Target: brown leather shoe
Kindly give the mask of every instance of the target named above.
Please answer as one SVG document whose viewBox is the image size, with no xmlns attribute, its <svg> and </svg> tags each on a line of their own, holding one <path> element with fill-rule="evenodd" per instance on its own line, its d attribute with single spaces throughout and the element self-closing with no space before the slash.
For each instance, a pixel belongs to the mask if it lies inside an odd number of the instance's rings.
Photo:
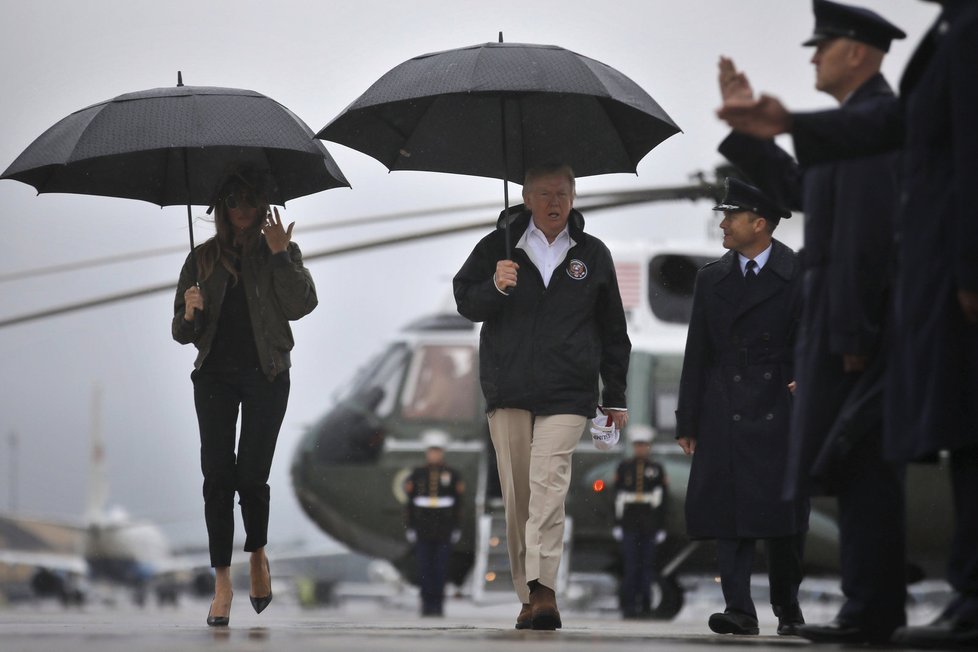
<svg viewBox="0 0 978 652">
<path fill-rule="evenodd" d="M 532 611 L 530 603 L 522 603 L 522 607 L 516 621 L 515 627 L 517 630 L 526 629 L 532 629 Z"/>
<path fill-rule="evenodd" d="M 537 583 L 530 594 L 531 620 L 533 630 L 553 630 L 561 628 L 561 621 L 554 590 L 541 584 Z"/>
</svg>

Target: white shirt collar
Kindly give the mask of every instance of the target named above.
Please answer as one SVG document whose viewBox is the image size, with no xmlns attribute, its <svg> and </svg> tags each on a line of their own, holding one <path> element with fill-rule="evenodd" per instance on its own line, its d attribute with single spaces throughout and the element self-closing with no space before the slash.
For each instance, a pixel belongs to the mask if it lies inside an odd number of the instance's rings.
<svg viewBox="0 0 978 652">
<path fill-rule="evenodd" d="M 753 259 L 757 266 L 756 273 L 759 273 L 762 268 L 764 267 L 770 256 L 773 245 L 773 241 L 768 247 Z M 747 263 L 750 259 L 738 253 L 739 266 L 742 274 L 746 274 L 746 267 Z"/>
<path fill-rule="evenodd" d="M 570 236 L 567 226 L 557 235 L 552 243 L 548 242 L 545 234 L 535 224 L 531 216 L 528 226 L 516 246 L 524 251 L 539 271 L 545 287 L 549 286 L 550 279 L 557 266 L 562 263 L 568 252 L 576 243 Z"/>
</svg>

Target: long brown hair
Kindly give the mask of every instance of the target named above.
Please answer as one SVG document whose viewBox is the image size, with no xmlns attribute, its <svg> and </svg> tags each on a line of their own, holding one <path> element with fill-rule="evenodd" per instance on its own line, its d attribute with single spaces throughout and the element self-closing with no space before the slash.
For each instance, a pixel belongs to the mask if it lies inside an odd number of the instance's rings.
<svg viewBox="0 0 978 652">
<path fill-rule="evenodd" d="M 216 233 L 198 249 L 198 270 L 200 281 L 206 280 L 213 272 L 218 263 L 230 273 L 233 285 L 238 282 L 237 261 L 239 257 L 246 257 L 255 253 L 260 249 L 263 241 L 261 237 L 262 217 L 268 212 L 269 207 L 262 175 L 249 168 L 238 168 L 227 175 L 219 187 L 212 205 Z M 232 194 L 237 195 L 243 192 L 250 194 L 258 204 L 258 220 L 242 233 L 236 233 L 229 219 L 225 199 Z"/>
</svg>

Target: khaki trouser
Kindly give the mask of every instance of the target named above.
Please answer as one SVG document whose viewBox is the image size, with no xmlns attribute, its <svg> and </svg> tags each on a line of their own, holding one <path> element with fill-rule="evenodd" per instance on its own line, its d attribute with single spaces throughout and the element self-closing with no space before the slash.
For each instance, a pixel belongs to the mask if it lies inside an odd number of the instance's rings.
<svg viewBox="0 0 978 652">
<path fill-rule="evenodd" d="M 498 409 L 489 414 L 490 435 L 496 451 L 498 472 L 505 508 L 508 550 L 515 591 L 522 603 L 530 602 L 527 582 L 535 580 L 554 590 L 562 552 L 565 513 L 564 505 L 571 478 L 571 456 L 582 434 L 587 418 L 579 415 L 556 415 L 535 417 L 528 411 L 516 409 Z"/>
</svg>

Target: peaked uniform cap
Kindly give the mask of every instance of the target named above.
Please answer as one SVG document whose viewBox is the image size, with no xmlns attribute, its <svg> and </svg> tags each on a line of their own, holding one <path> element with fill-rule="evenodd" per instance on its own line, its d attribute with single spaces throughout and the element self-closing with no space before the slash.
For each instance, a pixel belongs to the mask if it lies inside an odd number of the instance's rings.
<svg viewBox="0 0 978 652">
<path fill-rule="evenodd" d="M 438 430 L 429 430 L 424 432 L 421 438 L 422 443 L 426 449 L 434 448 L 445 449 L 450 442 L 450 438 L 445 432 Z"/>
<path fill-rule="evenodd" d="M 758 188 L 732 177 L 727 177 L 724 183 L 725 191 L 724 196 L 720 203 L 713 208 L 714 211 L 728 211 L 732 212 L 749 211 L 776 223 L 781 219 L 792 217 L 790 212 L 765 196 Z"/>
<path fill-rule="evenodd" d="M 812 36 L 802 44 L 806 46 L 815 46 L 828 39 L 844 37 L 865 43 L 888 53 L 892 39 L 905 39 L 906 33 L 878 14 L 868 9 L 824 0 L 813 0 L 813 9 L 815 17 L 815 27 Z"/>
</svg>

